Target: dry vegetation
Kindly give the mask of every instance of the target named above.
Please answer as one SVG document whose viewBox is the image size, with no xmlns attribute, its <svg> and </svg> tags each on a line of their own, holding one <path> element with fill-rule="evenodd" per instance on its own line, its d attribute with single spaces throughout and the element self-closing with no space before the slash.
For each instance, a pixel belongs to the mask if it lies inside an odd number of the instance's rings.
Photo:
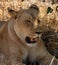
<svg viewBox="0 0 58 65">
<path fill-rule="evenodd" d="M 40 11 L 40 15 L 38 15 L 42 17 L 41 18 L 45 17 L 46 13 L 46 10 L 48 6 L 51 6 L 54 10 L 53 14 L 52 12 L 52 18 L 53 17 L 57 16 L 57 13 L 55 11 L 56 5 L 58 5 L 58 4 L 51 5 L 51 0 L 45 0 L 47 1 L 43 3 L 39 1 L 46 1 L 44 0 L 32 0 L 34 1 L 30 0 L 24 0 L 23 2 L 20 0 L 1 0 L 0 3 L 0 21 L 5 21 L 9 20 L 10 16 L 11 17 L 8 12 L 7 8 L 9 7 L 17 11 L 20 10 L 21 7 L 25 9 L 29 7 L 30 5 L 34 3 L 35 4 L 39 7 Z M 49 17 L 51 14 L 48 14 L 47 18 L 48 17 L 49 20 Z M 43 9 L 43 13 L 42 11 Z M 56 3 L 57 3 L 58 2 L 56 2 Z M 55 0 L 55 1 L 56 1 L 56 0 Z"/>
</svg>

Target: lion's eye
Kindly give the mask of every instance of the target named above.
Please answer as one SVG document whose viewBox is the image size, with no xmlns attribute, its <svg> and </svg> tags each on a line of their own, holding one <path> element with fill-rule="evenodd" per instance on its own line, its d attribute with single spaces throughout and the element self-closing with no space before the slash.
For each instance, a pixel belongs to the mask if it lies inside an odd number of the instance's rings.
<svg viewBox="0 0 58 65">
<path fill-rule="evenodd" d="M 31 23 L 31 21 L 29 20 L 27 20 L 27 23 Z"/>
<path fill-rule="evenodd" d="M 29 27 L 33 26 L 33 25 L 32 21 L 28 20 L 25 20 L 25 25 Z"/>
<path fill-rule="evenodd" d="M 32 23 L 30 20 L 26 20 L 26 23 L 29 25 L 33 24 Z"/>
</svg>

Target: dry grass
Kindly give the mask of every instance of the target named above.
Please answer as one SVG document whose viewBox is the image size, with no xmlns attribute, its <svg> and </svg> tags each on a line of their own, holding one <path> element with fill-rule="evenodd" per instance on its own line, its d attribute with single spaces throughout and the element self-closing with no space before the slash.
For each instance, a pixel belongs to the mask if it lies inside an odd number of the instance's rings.
<svg viewBox="0 0 58 65">
<path fill-rule="evenodd" d="M 33 3 L 36 4 L 40 8 L 40 16 L 41 18 L 45 18 L 45 13 L 46 13 L 46 11 L 44 11 L 44 10 L 46 10 L 48 6 L 51 6 L 54 10 L 57 4 L 54 5 L 50 5 L 50 3 L 49 3 L 51 0 L 49 1 L 49 0 L 46 0 L 46 2 L 43 3 L 39 1 L 43 1 L 43 0 L 25 0 L 22 3 L 21 0 L 2 0 L 0 1 L 0 19 L 1 21 L 3 20 L 3 21 L 6 21 L 9 20 L 12 17 L 9 14 L 7 9 L 9 7 L 17 11 L 20 10 L 21 7 L 25 9 L 25 8 L 28 8 L 30 5 L 33 4 Z M 53 17 L 56 16 L 57 13 L 55 13 L 54 12 L 51 14 Z M 49 15 L 47 15 L 47 17 L 49 21 L 50 14 Z M 43 10 L 43 13 L 42 10 Z M 49 2 L 48 2 L 49 1 Z M 48 3 L 47 2 L 48 2 Z M 49 4 L 48 4 L 49 3 Z"/>
</svg>

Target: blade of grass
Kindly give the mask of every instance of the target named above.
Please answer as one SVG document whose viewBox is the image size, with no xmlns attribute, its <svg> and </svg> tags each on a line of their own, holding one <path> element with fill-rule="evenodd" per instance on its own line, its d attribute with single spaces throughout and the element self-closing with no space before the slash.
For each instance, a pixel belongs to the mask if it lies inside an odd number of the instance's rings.
<svg viewBox="0 0 58 65">
<path fill-rule="evenodd" d="M 53 56 L 52 61 L 51 59 L 50 65 L 52 65 L 53 62 L 55 58 L 55 56 Z"/>
</svg>

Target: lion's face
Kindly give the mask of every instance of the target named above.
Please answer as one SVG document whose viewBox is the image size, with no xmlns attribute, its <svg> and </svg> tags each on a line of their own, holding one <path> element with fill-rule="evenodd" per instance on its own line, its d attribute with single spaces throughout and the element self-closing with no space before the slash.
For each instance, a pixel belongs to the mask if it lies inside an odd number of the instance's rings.
<svg viewBox="0 0 58 65">
<path fill-rule="evenodd" d="M 37 22 L 36 21 L 32 21 L 30 17 L 30 19 L 26 19 L 22 18 L 24 19 L 18 20 L 18 22 L 14 25 L 14 29 L 17 35 L 20 39 L 28 42 L 29 43 L 35 43 L 36 42 L 35 37 L 37 33 L 36 34 L 37 30 L 36 32 L 37 28 Z"/>
<path fill-rule="evenodd" d="M 21 14 L 18 14 L 18 16 L 15 22 L 14 26 L 14 30 L 19 39 L 21 39 L 21 41 L 22 41 L 29 44 L 36 43 L 36 38 L 38 33 L 37 29 L 38 25 L 37 17 L 38 13 L 38 9 L 36 7 L 35 5 L 35 7 L 31 7 L 28 9 L 27 10 L 23 10 L 23 12 L 22 12 L 20 17 L 19 15 Z"/>
</svg>

